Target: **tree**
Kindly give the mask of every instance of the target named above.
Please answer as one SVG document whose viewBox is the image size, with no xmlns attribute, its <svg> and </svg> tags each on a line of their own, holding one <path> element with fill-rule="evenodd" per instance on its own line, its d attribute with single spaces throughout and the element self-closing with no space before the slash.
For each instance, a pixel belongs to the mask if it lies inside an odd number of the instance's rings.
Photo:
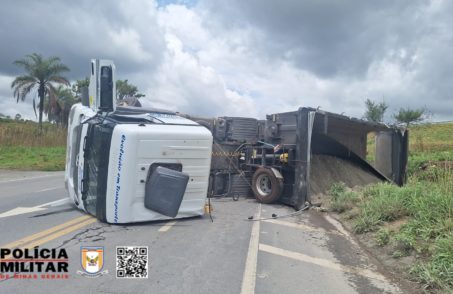
<svg viewBox="0 0 453 294">
<path fill-rule="evenodd" d="M 44 109 L 44 100 L 48 97 L 50 106 L 56 103 L 55 90 L 54 84 L 70 85 L 67 79 L 61 76 L 62 73 L 70 70 L 67 66 L 60 62 L 60 58 L 54 57 L 45 58 L 40 54 L 35 53 L 27 55 L 22 59 L 14 61 L 14 64 L 25 69 L 26 74 L 16 77 L 11 86 L 14 90 L 14 96 L 17 100 L 17 102 L 25 100 L 26 96 L 34 90 L 38 90 L 39 106 L 38 104 L 39 116 L 39 123 L 40 129 L 42 132 L 42 117 Z M 36 116 L 36 107 L 35 100 L 33 100 L 33 107 Z"/>
<path fill-rule="evenodd" d="M 387 111 L 388 105 L 384 102 L 378 103 L 373 101 L 369 99 L 365 100 L 366 110 L 364 117 L 367 121 L 379 123 L 383 121 L 384 116 L 386 109 Z"/>
<path fill-rule="evenodd" d="M 58 125 L 62 125 L 66 127 L 68 123 L 69 113 L 73 104 L 77 103 L 77 99 L 74 95 L 71 88 L 65 87 L 60 85 L 55 89 L 54 94 L 56 98 L 56 103 L 52 105 L 47 100 L 44 107 L 44 111 L 48 116 L 50 122 L 54 122 Z"/>
<path fill-rule="evenodd" d="M 82 92 L 81 94 L 82 88 L 89 87 L 89 79 L 87 76 L 86 78 L 81 80 L 77 80 L 72 86 L 72 91 L 74 92 L 75 96 L 79 101 L 81 98 Z"/>
<path fill-rule="evenodd" d="M 397 123 L 406 125 L 408 128 L 410 124 L 422 121 L 426 118 L 423 116 L 427 113 L 426 109 L 413 109 L 407 108 L 405 109 L 401 107 L 398 113 L 394 114 L 394 119 L 395 119 Z"/>
<path fill-rule="evenodd" d="M 21 114 L 17 113 L 15 116 L 15 120 L 20 120 L 22 118 Z"/>
<path fill-rule="evenodd" d="M 144 97 L 145 95 L 141 93 L 138 92 L 138 87 L 134 85 L 129 83 L 127 79 L 125 80 L 117 80 L 116 83 L 116 98 L 119 100 L 123 100 L 129 97 L 133 97 L 137 98 Z"/>
</svg>

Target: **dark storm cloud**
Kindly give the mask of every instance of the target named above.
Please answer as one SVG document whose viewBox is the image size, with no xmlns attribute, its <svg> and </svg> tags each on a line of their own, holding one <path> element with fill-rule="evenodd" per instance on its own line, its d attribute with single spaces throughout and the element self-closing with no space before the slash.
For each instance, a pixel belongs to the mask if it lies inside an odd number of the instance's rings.
<svg viewBox="0 0 453 294">
<path fill-rule="evenodd" d="M 330 77 L 336 75 L 363 75 L 373 61 L 384 56 L 389 48 L 412 48 L 418 28 L 415 23 L 418 11 L 424 8 L 426 1 L 323 1 L 316 0 L 302 1 L 293 0 L 285 1 L 274 1 L 258 0 L 244 1 L 236 0 L 221 3 L 203 2 L 209 9 L 219 17 L 226 26 L 238 26 L 249 25 L 261 32 L 255 36 L 259 50 L 265 53 L 271 58 L 281 58 L 294 62 L 297 66 L 310 71 L 321 77 Z"/>
<path fill-rule="evenodd" d="M 144 92 L 150 103 L 194 113 L 202 112 L 211 113 L 225 112 L 216 100 L 227 99 L 232 106 L 229 110 L 244 113 L 274 111 L 295 109 L 303 104 L 357 116 L 363 115 L 364 99 L 383 100 L 390 105 L 389 116 L 400 107 L 426 107 L 434 113 L 436 120 L 453 119 L 453 29 L 453 1 L 431 0 L 358 0 L 280 0 L 232 0 L 228 1 L 194 0 L 158 0 L 158 6 L 153 0 L 91 1 L 47 0 L 43 1 L 5 0 L 0 5 L 0 99 L 4 98 L 0 108 L 7 107 L 14 116 L 12 93 L 9 86 L 14 76 L 23 72 L 11 63 L 29 53 L 38 52 L 46 56 L 57 55 L 71 68 L 69 79 L 82 78 L 88 74 L 88 63 L 91 58 L 113 58 L 117 67 L 118 78 L 128 78 Z M 245 99 L 248 105 L 239 107 Z"/>
<path fill-rule="evenodd" d="M 324 80 L 344 81 L 344 89 L 349 87 L 349 83 L 361 82 L 365 85 L 362 101 L 367 93 L 377 100 L 384 98 L 395 111 L 401 107 L 421 107 L 426 106 L 438 116 L 444 118 L 453 116 L 453 54 L 451 50 L 453 46 L 453 1 L 406 0 L 402 1 L 362 1 L 288 0 L 284 1 L 256 0 L 244 1 L 236 0 L 220 2 L 202 1 L 200 5 L 214 16 L 207 23 L 215 30 L 229 30 L 233 28 L 247 28 L 253 32 L 250 37 L 248 46 L 258 55 L 262 54 L 271 60 L 279 59 L 289 62 L 298 68 L 307 71 Z M 384 85 L 373 85 L 372 72 L 375 66 L 390 63 L 397 66 L 400 72 L 401 83 L 399 87 Z M 385 78 L 386 72 L 380 72 L 381 77 Z"/>
<path fill-rule="evenodd" d="M 0 74 L 13 75 L 19 73 L 20 69 L 13 65 L 13 61 L 33 52 L 41 53 L 45 56 L 58 56 L 72 69 L 68 75 L 70 79 L 81 78 L 87 75 L 87 70 L 89 59 L 94 58 L 103 58 L 114 59 L 122 74 L 126 75 L 131 72 L 136 72 L 145 68 L 149 69 L 158 66 L 164 46 L 161 34 L 158 33 L 157 25 L 149 15 L 154 12 L 153 1 L 132 1 L 128 2 L 100 1 L 2 1 L 0 12 L 0 35 L 1 39 L 0 56 Z"/>
</svg>

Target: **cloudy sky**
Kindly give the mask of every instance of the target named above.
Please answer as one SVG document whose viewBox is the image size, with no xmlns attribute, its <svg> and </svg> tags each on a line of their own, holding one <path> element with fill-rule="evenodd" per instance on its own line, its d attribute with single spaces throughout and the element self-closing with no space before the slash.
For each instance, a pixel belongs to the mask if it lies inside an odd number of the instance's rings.
<svg viewBox="0 0 453 294">
<path fill-rule="evenodd" d="M 431 0 L 370 1 L 334 0 L 231 0 L 227 1 L 189 0 L 74 1 L 48 0 L 35 1 L 15 0 L 3 0 L 0 15 L 0 113 L 13 116 L 17 113 L 29 118 L 34 118 L 31 102 L 34 94 L 24 103 L 16 104 L 10 86 L 12 79 L 22 72 L 11 63 L 29 53 L 37 52 L 46 56 L 57 55 L 72 69 L 66 76 L 73 81 L 88 75 L 90 58 L 113 59 L 117 67 L 117 77 L 135 83 L 146 96 L 146 105 L 170 109 L 197 115 L 221 115 L 263 117 L 265 114 L 295 110 L 300 106 L 310 106 L 358 117 L 363 116 L 365 99 L 384 101 L 390 106 L 387 119 L 401 107 L 426 108 L 433 114 L 432 121 L 453 120 L 453 1 Z"/>
</svg>

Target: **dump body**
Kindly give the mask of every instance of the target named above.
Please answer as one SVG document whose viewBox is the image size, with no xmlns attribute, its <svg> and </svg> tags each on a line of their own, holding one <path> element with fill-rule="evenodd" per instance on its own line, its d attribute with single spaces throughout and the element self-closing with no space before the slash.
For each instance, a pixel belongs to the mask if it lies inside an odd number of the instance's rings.
<svg viewBox="0 0 453 294">
<path fill-rule="evenodd" d="M 341 115 L 304 107 L 292 112 L 278 113 L 267 115 L 265 120 L 256 120 L 248 118 L 224 117 L 213 119 L 196 118 L 199 121 L 203 121 L 205 126 L 210 129 L 214 136 L 213 158 L 211 168 L 210 196 L 235 196 L 239 193 L 245 196 L 267 187 L 272 192 L 271 182 L 278 186 L 280 195 L 279 201 L 299 209 L 312 200 L 311 195 L 326 192 L 334 182 L 341 181 L 350 186 L 367 184 L 382 181 L 390 181 L 402 186 L 405 179 L 408 135 L 406 131 Z M 376 166 L 366 161 L 367 151 L 367 135 L 372 132 L 377 133 Z M 273 172 L 267 175 L 269 181 L 263 180 L 263 176 L 253 176 L 263 168 L 268 168 Z M 257 184 L 256 179 L 262 180 Z M 278 179 L 283 179 L 282 184 Z M 243 184 L 248 184 L 249 188 Z"/>
</svg>

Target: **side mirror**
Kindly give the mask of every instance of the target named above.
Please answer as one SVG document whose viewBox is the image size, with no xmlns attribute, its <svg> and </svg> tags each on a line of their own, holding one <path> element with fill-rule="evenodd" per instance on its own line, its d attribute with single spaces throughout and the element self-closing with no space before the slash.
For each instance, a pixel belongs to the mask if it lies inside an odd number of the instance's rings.
<svg viewBox="0 0 453 294">
<path fill-rule="evenodd" d="M 110 66 L 101 66 L 100 75 L 100 101 L 99 110 L 103 111 L 104 112 L 112 112 L 114 109 L 113 105 L 114 101 L 113 96 L 113 80 L 112 67 Z"/>
</svg>

